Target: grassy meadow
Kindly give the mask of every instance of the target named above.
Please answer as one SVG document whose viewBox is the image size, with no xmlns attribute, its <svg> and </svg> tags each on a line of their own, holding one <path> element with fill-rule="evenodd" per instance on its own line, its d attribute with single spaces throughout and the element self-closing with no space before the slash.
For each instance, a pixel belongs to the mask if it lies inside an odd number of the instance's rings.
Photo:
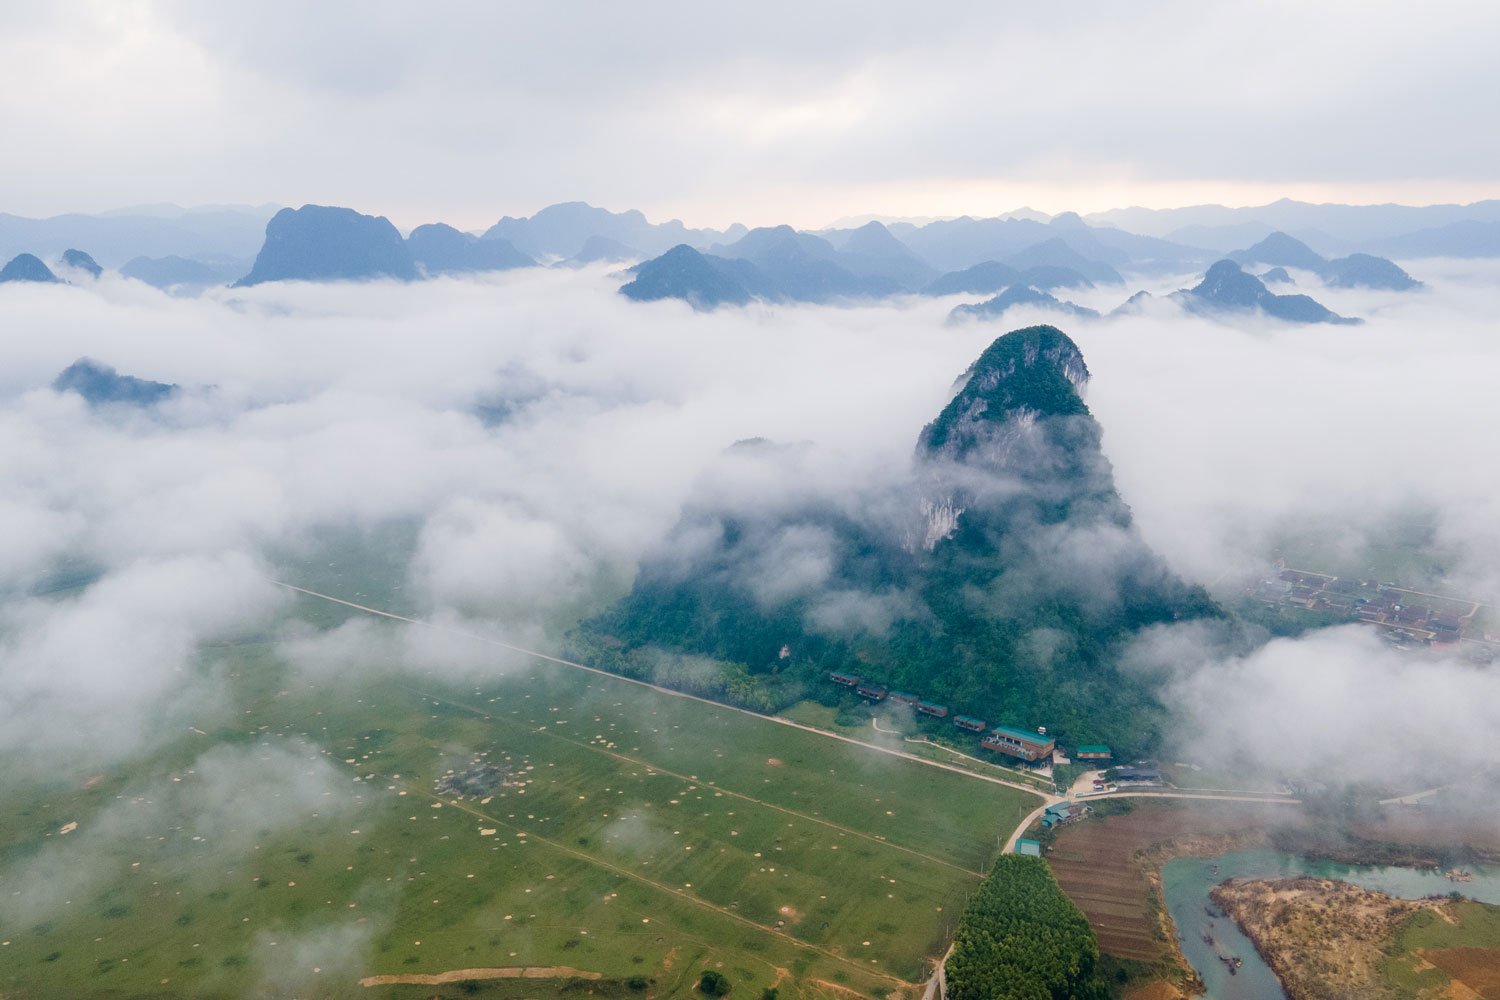
<svg viewBox="0 0 1500 1000">
<path fill-rule="evenodd" d="M 781 997 L 900 994 L 925 978 L 1002 836 L 1036 799 L 1021 792 L 609 677 L 552 665 L 438 678 L 367 661 L 317 673 L 289 668 L 269 641 L 211 651 L 232 706 L 119 773 L 7 780 L 0 799 L 0 996 L 659 996 L 686 996 L 704 969 L 718 969 L 744 997 L 774 986 Z M 360 978 L 516 967 L 545 970 L 533 978 L 360 986 Z M 302 609 L 319 626 L 342 617 L 325 606 Z M 449 772 L 485 787 L 440 787 Z"/>
</svg>

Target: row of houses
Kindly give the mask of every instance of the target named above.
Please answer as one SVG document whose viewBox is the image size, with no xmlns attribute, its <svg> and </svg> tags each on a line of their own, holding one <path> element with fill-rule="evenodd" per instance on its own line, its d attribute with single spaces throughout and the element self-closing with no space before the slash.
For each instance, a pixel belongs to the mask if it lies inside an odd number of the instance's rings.
<svg viewBox="0 0 1500 1000">
<path fill-rule="evenodd" d="M 1324 613 L 1339 615 L 1381 627 L 1384 635 L 1399 645 L 1457 646 L 1464 637 L 1466 624 L 1475 612 L 1463 614 L 1453 609 L 1451 601 L 1447 610 L 1409 601 L 1416 593 L 1384 583 L 1351 579 L 1288 569 L 1271 578 L 1262 580 L 1251 590 L 1256 597 L 1269 606 L 1287 605 Z"/>
<path fill-rule="evenodd" d="M 1035 732 L 1004 725 L 990 725 L 985 720 L 965 715 L 955 715 L 952 720 L 955 727 L 976 734 L 989 733 L 981 742 L 982 748 L 1030 763 L 1050 759 L 1056 749 L 1055 739 L 1047 736 L 1044 727 Z M 866 681 L 855 675 L 833 672 L 828 677 L 833 683 L 853 689 L 858 696 L 874 704 L 886 699 L 915 708 L 917 712 L 937 718 L 947 718 L 950 714 L 947 706 L 923 700 L 919 696 L 901 691 L 889 691 L 886 687 Z M 1093 761 L 1108 760 L 1112 756 L 1109 747 L 1101 745 L 1080 746 L 1076 754 L 1079 758 Z"/>
</svg>

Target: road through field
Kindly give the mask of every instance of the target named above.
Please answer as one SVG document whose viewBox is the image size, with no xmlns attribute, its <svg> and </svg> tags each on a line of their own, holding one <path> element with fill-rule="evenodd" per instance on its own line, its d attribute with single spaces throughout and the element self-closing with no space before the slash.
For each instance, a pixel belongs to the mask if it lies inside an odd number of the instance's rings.
<svg viewBox="0 0 1500 1000">
<path fill-rule="evenodd" d="M 647 682 L 509 643 L 497 638 L 360 604 L 271 578 L 271 583 L 291 591 L 340 605 L 372 615 L 462 637 L 548 662 L 649 689 L 665 695 L 697 702 L 809 733 L 972 779 L 1023 791 L 1044 799 L 1036 813 L 1043 811 L 1046 806 L 1066 801 L 1068 797 L 1041 791 L 1033 786 L 976 772 L 794 721 L 780 716 L 767 715 Z M 1190 792 L 1167 790 L 1112 792 L 1089 798 L 1146 797 L 1271 802 L 1296 805 L 1300 800 L 1289 797 L 1250 796 L 1209 792 Z M 1010 836 L 1011 842 L 1035 819 L 1035 814 L 1022 821 Z"/>
<path fill-rule="evenodd" d="M 793 721 L 780 716 L 767 715 L 647 682 L 515 645 L 493 637 L 360 604 L 278 580 L 270 579 L 271 583 L 291 591 L 340 605 L 369 614 L 466 638 L 527 656 L 625 683 L 641 686 L 669 696 L 698 702 L 792 728 L 926 766 L 1040 796 L 1051 801 L 1061 801 L 1061 797 L 1044 793 L 1031 786 L 975 772 Z"/>
</svg>

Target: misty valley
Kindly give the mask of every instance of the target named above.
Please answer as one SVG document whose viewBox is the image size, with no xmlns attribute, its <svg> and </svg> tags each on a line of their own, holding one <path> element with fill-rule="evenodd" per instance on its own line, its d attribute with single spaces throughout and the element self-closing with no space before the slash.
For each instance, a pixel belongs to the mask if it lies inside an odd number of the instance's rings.
<svg viewBox="0 0 1500 1000">
<path fill-rule="evenodd" d="M 1500 249 L 1482 243 L 1495 203 L 1414 209 L 1278 203 L 1193 217 L 1141 211 L 699 230 L 570 202 L 473 232 L 321 206 L 0 220 L 4 374 L 0 378 L 0 997 L 680 997 L 839 998 L 1492 997 L 1500 980 L 1500 491 L 1494 488 Z"/>
</svg>

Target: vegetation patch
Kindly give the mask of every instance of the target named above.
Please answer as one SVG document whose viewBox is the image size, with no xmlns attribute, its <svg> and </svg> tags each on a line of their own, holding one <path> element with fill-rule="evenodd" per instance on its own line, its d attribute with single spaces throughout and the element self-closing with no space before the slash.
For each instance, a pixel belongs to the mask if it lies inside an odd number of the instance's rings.
<svg viewBox="0 0 1500 1000">
<path fill-rule="evenodd" d="M 1062 891 L 1043 860 L 1017 855 L 1001 856 L 964 911 L 953 952 L 946 965 L 948 996 L 954 1000 L 1025 1000 L 1050 997 L 1089 1000 L 1108 996 L 1107 987 L 1098 973 L 1099 946 L 1083 914 Z"/>
</svg>

